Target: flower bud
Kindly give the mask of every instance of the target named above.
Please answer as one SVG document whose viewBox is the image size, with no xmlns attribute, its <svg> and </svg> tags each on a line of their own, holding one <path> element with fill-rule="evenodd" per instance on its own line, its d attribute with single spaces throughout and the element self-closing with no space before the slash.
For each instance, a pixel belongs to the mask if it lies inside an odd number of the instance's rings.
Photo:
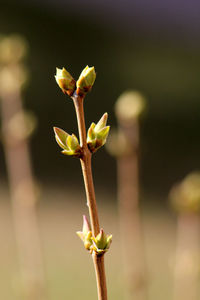
<svg viewBox="0 0 200 300">
<path fill-rule="evenodd" d="M 91 151 L 91 152 L 95 152 L 106 143 L 106 141 L 110 128 L 110 126 L 106 126 L 108 115 L 106 112 L 102 117 L 97 124 L 93 123 L 91 125 L 89 129 L 88 128 L 87 138 L 87 142 L 88 146 Z"/>
<path fill-rule="evenodd" d="M 90 91 L 95 81 L 96 77 L 96 73 L 94 67 L 92 67 L 86 66 L 84 70 L 82 71 L 76 84 L 77 88 L 77 94 L 79 95 L 83 95 L 89 91 Z"/>
<path fill-rule="evenodd" d="M 112 235 L 107 235 L 105 234 L 103 229 L 101 229 L 99 234 L 94 238 L 94 237 L 91 238 L 93 243 L 93 245 L 92 250 L 96 252 L 98 256 L 99 255 L 105 253 L 109 248 L 112 241 Z"/>
<path fill-rule="evenodd" d="M 62 69 L 56 68 L 56 73 L 55 78 L 57 83 L 62 90 L 64 94 L 68 94 L 70 96 L 74 93 L 76 85 L 76 83 L 75 81 L 69 72 L 64 68 Z"/>
<path fill-rule="evenodd" d="M 54 129 L 55 137 L 58 144 L 63 150 L 62 151 L 63 154 L 73 156 L 80 157 L 81 153 L 81 148 L 78 141 L 77 137 L 74 134 L 70 135 L 68 133 L 61 129 L 56 127 L 52 128 Z"/>
<path fill-rule="evenodd" d="M 83 226 L 82 231 L 78 231 L 76 232 L 77 234 L 83 242 L 86 249 L 89 250 L 90 250 L 90 249 L 92 245 L 93 244 L 91 239 L 92 235 L 91 228 L 88 220 L 86 216 L 84 214 L 83 219 Z"/>
</svg>

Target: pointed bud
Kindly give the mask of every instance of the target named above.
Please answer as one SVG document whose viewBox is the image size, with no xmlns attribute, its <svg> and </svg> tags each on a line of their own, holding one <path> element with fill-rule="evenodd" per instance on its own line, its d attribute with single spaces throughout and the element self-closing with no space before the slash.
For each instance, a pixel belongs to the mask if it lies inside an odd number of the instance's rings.
<svg viewBox="0 0 200 300">
<path fill-rule="evenodd" d="M 61 129 L 56 127 L 53 127 L 53 128 L 55 135 L 56 140 L 59 146 L 63 149 L 68 149 L 66 142 L 67 142 L 67 138 L 69 135 L 68 133 Z"/>
<path fill-rule="evenodd" d="M 105 113 L 104 114 L 101 118 L 96 125 L 95 130 L 97 132 L 106 126 L 108 117 L 108 113 L 107 112 Z"/>
<path fill-rule="evenodd" d="M 76 85 L 76 83 L 75 81 L 69 72 L 64 68 L 62 69 L 56 68 L 56 73 L 55 78 L 57 83 L 62 90 L 64 94 L 68 94 L 70 96 L 74 93 Z"/>
<path fill-rule="evenodd" d="M 77 148 L 78 146 L 79 148 L 79 143 L 77 138 L 73 133 L 71 136 L 70 134 L 67 138 L 67 145 L 70 149 L 75 151 Z"/>
<path fill-rule="evenodd" d="M 68 133 L 61 129 L 56 127 L 52 128 L 54 129 L 55 137 L 58 144 L 63 150 L 62 152 L 63 154 L 73 156 L 80 157 L 81 153 L 81 148 L 78 141 L 77 137 L 74 134 L 70 135 Z"/>
<path fill-rule="evenodd" d="M 101 144 L 104 145 L 106 141 L 106 137 L 107 138 L 110 128 L 110 126 L 107 126 L 101 129 L 101 130 L 97 132 L 96 137 L 97 135 L 97 139 L 101 139 L 103 143 Z"/>
<path fill-rule="evenodd" d="M 95 152 L 106 143 L 106 141 L 110 128 L 110 126 L 106 126 L 108 115 L 106 112 L 101 118 L 97 124 L 93 123 L 91 125 L 88 131 L 87 136 L 87 143 L 90 150 L 93 154 Z"/>
<path fill-rule="evenodd" d="M 99 255 L 105 253 L 109 248 L 112 241 L 112 235 L 106 235 L 103 230 L 104 229 L 101 229 L 99 234 L 94 238 L 94 237 L 91 238 L 93 242 L 93 248 L 92 246 L 93 251 L 94 251 Z"/>
<path fill-rule="evenodd" d="M 77 94 L 79 95 L 83 95 L 89 91 L 90 91 L 95 81 L 96 77 L 96 73 L 94 67 L 92 67 L 86 66 L 83 71 L 82 71 L 76 84 L 77 88 Z"/>
<path fill-rule="evenodd" d="M 83 242 L 86 249 L 89 250 L 90 250 L 90 249 L 92 245 L 92 239 L 91 241 L 92 234 L 89 222 L 86 216 L 84 214 L 83 219 L 83 226 L 82 231 L 75 232 L 77 233 L 77 234 Z"/>
<path fill-rule="evenodd" d="M 95 122 L 94 124 L 93 122 L 88 130 L 88 139 L 91 140 L 95 139 L 95 133 L 94 129 L 96 125 L 95 126 Z"/>
</svg>

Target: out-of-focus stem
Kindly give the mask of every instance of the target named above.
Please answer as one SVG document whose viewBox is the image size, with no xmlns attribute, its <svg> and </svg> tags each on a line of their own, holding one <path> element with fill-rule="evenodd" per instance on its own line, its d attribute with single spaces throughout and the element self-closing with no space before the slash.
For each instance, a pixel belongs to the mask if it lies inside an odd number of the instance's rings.
<svg viewBox="0 0 200 300">
<path fill-rule="evenodd" d="M 174 275 L 174 291 L 173 300 L 198 300 L 200 295 L 199 294 L 199 280 L 200 252 L 200 218 L 198 213 L 183 213 L 185 212 L 179 214 L 178 218 L 177 231 L 177 238 L 176 253 Z"/>
<path fill-rule="evenodd" d="M 1 100 L 2 124 L 3 138 L 9 181 L 12 204 L 12 211 L 14 222 L 14 228 L 18 250 L 19 262 L 22 278 L 22 291 L 26 300 L 41 300 L 46 299 L 46 296 L 44 286 L 44 272 L 38 228 L 38 220 L 37 220 L 35 204 L 36 204 L 36 199 L 33 181 L 28 147 L 26 139 L 19 139 L 12 131 L 10 127 L 10 123 L 15 115 L 23 112 L 21 101 L 20 88 L 13 91 L 0 94 Z M 21 124 L 25 127 L 27 125 Z"/>
<path fill-rule="evenodd" d="M 80 142 L 82 149 L 82 157 L 80 158 L 85 187 L 87 200 L 87 204 L 89 209 L 90 220 L 92 229 L 93 236 L 97 236 L 100 230 L 98 214 L 96 200 L 92 174 L 91 161 L 91 157 L 92 155 L 87 145 L 85 124 L 83 102 L 84 98 L 79 96 L 75 93 L 73 97 L 77 118 Z M 92 254 L 96 277 L 98 296 L 98 300 L 107 300 L 107 292 L 105 271 L 104 264 L 104 255 L 98 255 L 95 253 Z"/>
<path fill-rule="evenodd" d="M 136 117 L 134 121 L 128 122 L 118 119 L 119 124 L 119 128 L 131 147 L 129 151 L 117 157 L 118 190 L 119 219 L 121 244 L 122 250 L 122 256 L 124 264 L 124 270 L 126 290 L 126 297 L 129 299 L 143 300 L 147 298 L 146 281 L 146 268 L 142 233 L 140 212 L 138 202 L 138 157 L 139 135 L 139 125 Z"/>
</svg>

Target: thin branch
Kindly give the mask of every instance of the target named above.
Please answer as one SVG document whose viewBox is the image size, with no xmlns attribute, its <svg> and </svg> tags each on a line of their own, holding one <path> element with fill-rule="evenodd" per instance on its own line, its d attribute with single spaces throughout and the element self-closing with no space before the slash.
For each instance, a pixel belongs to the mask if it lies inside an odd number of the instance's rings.
<svg viewBox="0 0 200 300">
<path fill-rule="evenodd" d="M 86 133 L 83 104 L 84 98 L 79 96 L 75 93 L 73 97 L 77 118 L 80 141 L 80 144 L 82 148 L 82 157 L 80 158 L 85 187 L 87 200 L 87 204 L 89 209 L 90 220 L 92 229 L 93 236 L 97 236 L 100 230 L 98 214 L 96 200 L 92 174 L 91 159 L 92 154 L 91 153 L 87 146 Z M 96 276 L 98 296 L 98 300 L 107 300 L 107 295 L 106 280 L 104 264 L 104 255 L 98 255 L 93 251 L 93 260 Z"/>
</svg>

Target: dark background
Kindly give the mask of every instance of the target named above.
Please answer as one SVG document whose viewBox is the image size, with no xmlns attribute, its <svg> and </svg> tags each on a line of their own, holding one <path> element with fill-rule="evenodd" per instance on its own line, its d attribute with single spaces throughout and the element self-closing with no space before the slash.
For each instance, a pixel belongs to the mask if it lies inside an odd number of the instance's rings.
<svg viewBox="0 0 200 300">
<path fill-rule="evenodd" d="M 28 87 L 23 92 L 24 106 L 34 112 L 38 120 L 38 128 L 31 140 L 31 151 L 35 176 L 43 182 L 53 184 L 76 184 L 82 180 L 81 173 L 78 160 L 68 158 L 60 154 L 60 150 L 55 142 L 52 127 L 57 125 L 70 133 L 77 133 L 77 128 L 74 109 L 71 100 L 63 95 L 56 84 L 54 77 L 56 67 L 66 67 L 76 79 L 86 65 L 94 65 L 97 72 L 97 78 L 92 91 L 85 100 L 86 122 L 88 127 L 92 121 L 97 121 L 106 110 L 109 114 L 109 123 L 113 128 L 116 124 L 113 107 L 118 96 L 126 89 L 135 89 L 141 91 L 147 98 L 147 112 L 141 121 L 140 175 L 142 192 L 149 195 L 167 196 L 169 189 L 174 182 L 181 179 L 189 172 L 200 168 L 200 140 L 199 136 L 200 120 L 200 88 L 199 81 L 200 59 L 200 21 L 199 17 L 200 5 L 198 1 L 171 1 L 165 2 L 153 0 L 147 1 L 94 1 L 42 1 L 18 1 L 4 1 L 0 5 L 0 32 L 4 34 L 17 33 L 21 34 L 27 39 L 29 46 L 29 51 L 26 63 L 30 72 L 30 79 Z M 94 156 L 94 172 L 96 184 L 107 189 L 115 190 L 116 178 L 115 160 L 109 156 L 103 148 Z M 0 151 L 0 177 L 5 180 L 6 174 L 2 145 Z"/>
</svg>

